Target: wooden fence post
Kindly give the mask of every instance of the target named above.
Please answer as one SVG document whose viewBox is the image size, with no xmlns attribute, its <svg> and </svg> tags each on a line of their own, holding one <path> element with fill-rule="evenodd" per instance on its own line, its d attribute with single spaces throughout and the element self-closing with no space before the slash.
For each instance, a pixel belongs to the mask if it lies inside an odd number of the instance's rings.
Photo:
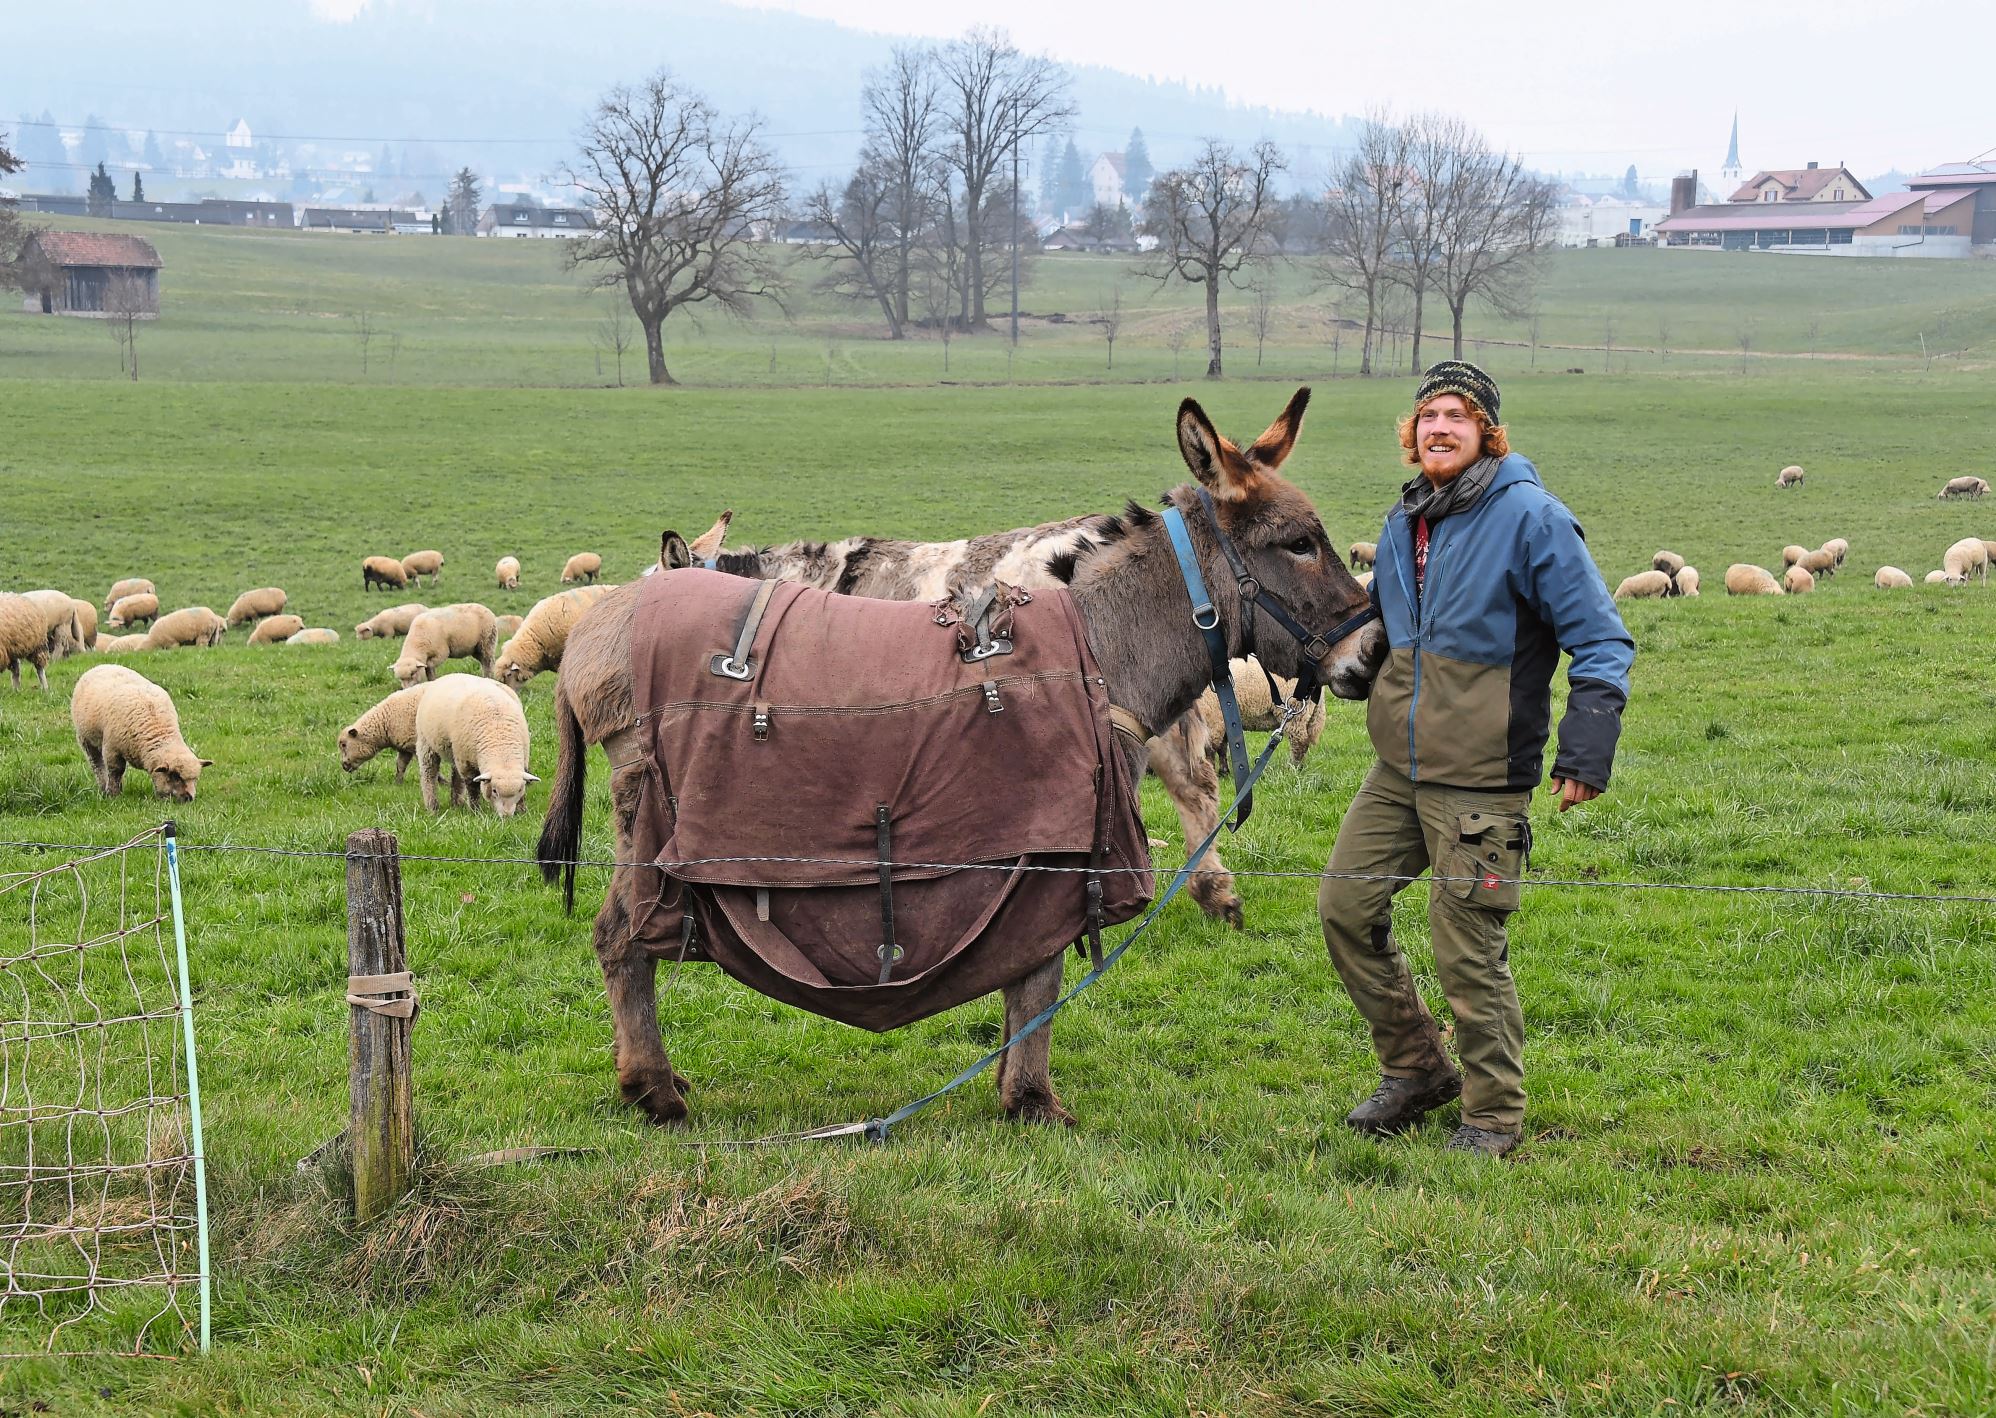
<svg viewBox="0 0 1996 1418">
<path fill-rule="evenodd" d="M 347 842 L 347 875 L 350 1029 L 350 1139 L 357 1221 L 365 1223 L 393 1204 L 405 1191 L 415 1162 L 409 1051 L 415 989 L 363 984 L 362 977 L 394 976 L 407 971 L 398 848 L 396 835 L 376 828 L 352 833 Z M 385 1009 L 355 1002 L 372 999 Z"/>
</svg>

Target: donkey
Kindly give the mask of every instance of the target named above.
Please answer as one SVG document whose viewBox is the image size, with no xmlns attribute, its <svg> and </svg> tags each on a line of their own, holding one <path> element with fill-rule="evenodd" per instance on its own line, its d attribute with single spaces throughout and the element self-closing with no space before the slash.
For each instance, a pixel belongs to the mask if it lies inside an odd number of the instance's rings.
<svg viewBox="0 0 1996 1418">
<path fill-rule="evenodd" d="M 1306 649 L 1243 591 L 1225 556 L 1229 541 L 1260 588 L 1306 626 L 1339 626 L 1366 606 L 1369 598 L 1344 567 L 1308 497 L 1279 473 L 1297 438 L 1310 391 L 1305 387 L 1260 438 L 1244 449 L 1220 436 L 1196 401 L 1185 399 L 1176 418 L 1179 447 L 1199 486 L 1179 485 L 1163 501 L 1184 514 L 1230 656 L 1256 651 L 1272 673 L 1291 678 L 1313 668 L 1340 699 L 1364 699 L 1381 656 L 1375 625 Z M 1113 704 L 1140 725 L 1172 724 L 1190 711 L 1209 680 L 1210 664 L 1162 517 L 1135 506 L 1054 566 L 1074 601 Z M 632 678 L 632 627 L 640 582 L 611 591 L 573 628 L 554 692 L 559 765 L 537 851 L 545 880 L 564 880 L 571 897 L 581 833 L 587 748 L 600 743 L 612 765 L 612 809 L 619 861 L 626 861 L 642 780 Z M 686 1117 L 686 1080 L 671 1068 L 658 1025 L 655 986 L 657 959 L 634 940 L 633 911 L 640 874 L 630 867 L 617 867 L 596 920 L 594 942 L 613 1015 L 616 1070 L 622 1095 L 659 1124 Z M 1046 1027 L 1009 1051 L 999 1070 L 998 1091 L 1003 1111 L 1017 1120 L 1073 1123 L 1052 1085 Z M 1064 961 L 1059 955 L 1003 988 L 1006 1038 L 1058 997 Z M 1135 735 L 1117 736 L 1132 773 L 1140 772 L 1147 750 Z M 1199 488 L 1210 495 L 1218 526 L 1202 504 Z"/>
<path fill-rule="evenodd" d="M 1122 515 L 1094 514 L 950 542 L 920 542 L 858 535 L 830 542 L 801 541 L 729 552 L 720 545 L 734 514 L 729 510 L 688 547 L 676 552 L 662 541 L 660 569 L 703 560 L 719 571 L 751 579 L 795 581 L 826 591 L 877 599 L 934 601 L 967 593 L 996 580 L 1032 591 L 1064 585 L 1069 563 L 1118 539 L 1125 518 L 1151 515 L 1133 502 Z M 1195 708 L 1161 728 L 1147 743 L 1147 770 L 1161 782 L 1177 810 L 1188 847 L 1204 839 L 1219 821 L 1219 782 L 1213 736 L 1206 717 Z M 1206 914 L 1238 928 L 1244 925 L 1244 905 L 1216 846 L 1188 885 L 1189 894 Z"/>
</svg>

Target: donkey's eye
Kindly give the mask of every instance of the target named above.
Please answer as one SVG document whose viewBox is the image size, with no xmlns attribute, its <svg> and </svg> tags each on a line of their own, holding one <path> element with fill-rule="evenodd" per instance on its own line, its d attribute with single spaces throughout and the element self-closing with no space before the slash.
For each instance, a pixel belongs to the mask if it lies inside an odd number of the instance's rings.
<svg viewBox="0 0 1996 1418">
<path fill-rule="evenodd" d="M 1317 546 L 1313 538 L 1306 535 L 1295 539 L 1288 543 L 1286 549 L 1299 556 L 1313 556 L 1317 550 Z"/>
</svg>

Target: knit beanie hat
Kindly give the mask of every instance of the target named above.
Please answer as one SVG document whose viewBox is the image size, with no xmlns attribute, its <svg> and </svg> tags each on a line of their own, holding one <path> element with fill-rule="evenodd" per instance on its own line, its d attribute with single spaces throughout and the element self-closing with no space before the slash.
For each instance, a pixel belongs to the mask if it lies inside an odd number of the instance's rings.
<svg viewBox="0 0 1996 1418">
<path fill-rule="evenodd" d="M 1416 409 L 1435 397 L 1446 394 L 1458 394 L 1482 412 L 1492 425 L 1500 424 L 1498 387 L 1489 375 L 1474 364 L 1458 360 L 1444 360 L 1433 365 L 1425 373 L 1416 393 L 1415 404 Z"/>
</svg>

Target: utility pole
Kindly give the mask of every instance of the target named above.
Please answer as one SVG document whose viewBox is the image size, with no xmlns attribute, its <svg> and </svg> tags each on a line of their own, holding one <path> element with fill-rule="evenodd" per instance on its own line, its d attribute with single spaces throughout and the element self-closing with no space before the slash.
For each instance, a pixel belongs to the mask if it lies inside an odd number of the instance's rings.
<svg viewBox="0 0 1996 1418">
<path fill-rule="evenodd" d="M 1010 341 L 1015 348 L 1019 339 L 1019 203 L 1020 157 L 1019 108 L 1016 97 L 1012 105 L 1013 149 L 1011 208 L 1012 212 Z"/>
</svg>

